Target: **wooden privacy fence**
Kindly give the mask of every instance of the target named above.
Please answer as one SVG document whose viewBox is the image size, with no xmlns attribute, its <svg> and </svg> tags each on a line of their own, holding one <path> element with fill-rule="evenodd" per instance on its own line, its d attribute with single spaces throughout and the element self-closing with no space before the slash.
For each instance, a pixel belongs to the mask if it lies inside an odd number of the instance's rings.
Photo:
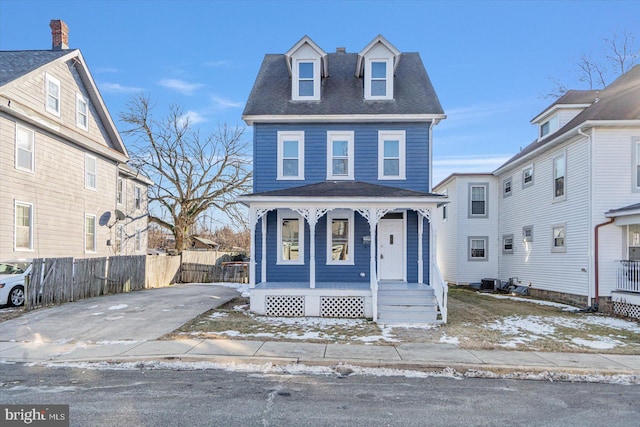
<svg viewBox="0 0 640 427">
<path fill-rule="evenodd" d="M 103 295 L 127 292 L 150 288 L 163 287 L 179 281 L 183 283 L 198 282 L 202 283 L 219 282 L 248 282 L 248 263 L 236 261 L 228 254 L 212 251 L 189 251 L 177 256 L 120 256 L 82 259 L 60 258 L 34 259 L 31 273 L 27 283 L 25 304 L 28 310 L 43 306 L 73 301 Z"/>
</svg>

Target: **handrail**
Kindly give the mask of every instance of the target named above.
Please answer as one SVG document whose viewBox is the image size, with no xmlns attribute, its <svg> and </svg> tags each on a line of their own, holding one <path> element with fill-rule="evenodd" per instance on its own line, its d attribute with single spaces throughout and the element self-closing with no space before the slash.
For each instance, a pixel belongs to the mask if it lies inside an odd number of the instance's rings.
<svg viewBox="0 0 640 427">
<path fill-rule="evenodd" d="M 430 268 L 432 272 L 431 277 L 432 277 L 431 286 L 434 290 L 441 316 L 442 323 L 447 323 L 448 312 L 447 305 L 448 291 L 448 287 L 446 284 L 436 263 L 431 262 Z"/>
<path fill-rule="evenodd" d="M 640 261 L 626 260 L 617 260 L 616 283 L 616 289 L 620 291 L 640 293 Z"/>
</svg>

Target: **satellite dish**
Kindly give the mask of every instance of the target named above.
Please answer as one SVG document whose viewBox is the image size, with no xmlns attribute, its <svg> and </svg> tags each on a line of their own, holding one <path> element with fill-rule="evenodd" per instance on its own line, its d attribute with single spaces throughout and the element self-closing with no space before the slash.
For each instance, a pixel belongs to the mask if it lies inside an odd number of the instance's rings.
<svg viewBox="0 0 640 427">
<path fill-rule="evenodd" d="M 117 209 L 116 208 L 115 213 L 116 219 L 119 221 L 124 220 L 126 217 L 126 215 L 121 211 Z"/>
</svg>

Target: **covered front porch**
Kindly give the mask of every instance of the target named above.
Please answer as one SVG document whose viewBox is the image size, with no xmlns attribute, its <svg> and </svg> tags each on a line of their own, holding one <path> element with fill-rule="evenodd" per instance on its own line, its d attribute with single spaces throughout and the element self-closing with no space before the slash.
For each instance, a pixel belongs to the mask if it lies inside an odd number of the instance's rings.
<svg viewBox="0 0 640 427">
<path fill-rule="evenodd" d="M 446 287 L 439 273 L 435 260 L 435 238 L 430 215 L 443 200 L 442 196 L 363 183 L 321 183 L 296 188 L 245 196 L 240 200 L 249 206 L 251 231 L 251 252 L 250 275 L 251 311 L 261 314 L 279 316 L 362 317 L 379 321 L 381 313 L 391 313 L 391 306 L 411 307 L 417 304 L 423 314 L 429 307 L 433 313 L 422 317 L 432 323 L 437 317 L 446 322 Z M 294 212 L 305 224 L 299 230 L 295 217 L 282 212 Z M 413 316 L 410 323 L 415 323 L 418 316 Z M 297 232 L 290 232 L 292 223 Z"/>
</svg>

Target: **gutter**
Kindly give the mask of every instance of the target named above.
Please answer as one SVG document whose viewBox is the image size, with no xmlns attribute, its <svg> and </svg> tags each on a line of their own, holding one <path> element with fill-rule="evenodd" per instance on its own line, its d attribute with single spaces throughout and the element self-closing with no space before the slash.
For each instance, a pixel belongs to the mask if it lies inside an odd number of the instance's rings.
<svg viewBox="0 0 640 427">
<path fill-rule="evenodd" d="M 593 305 L 589 311 L 593 311 L 597 312 L 599 303 L 599 228 L 613 223 L 615 221 L 615 217 L 611 217 L 608 221 L 599 224 L 595 226 L 594 233 L 594 243 L 595 247 L 594 252 L 594 257 L 595 265 L 594 263 L 595 285 L 595 301 Z"/>
</svg>

